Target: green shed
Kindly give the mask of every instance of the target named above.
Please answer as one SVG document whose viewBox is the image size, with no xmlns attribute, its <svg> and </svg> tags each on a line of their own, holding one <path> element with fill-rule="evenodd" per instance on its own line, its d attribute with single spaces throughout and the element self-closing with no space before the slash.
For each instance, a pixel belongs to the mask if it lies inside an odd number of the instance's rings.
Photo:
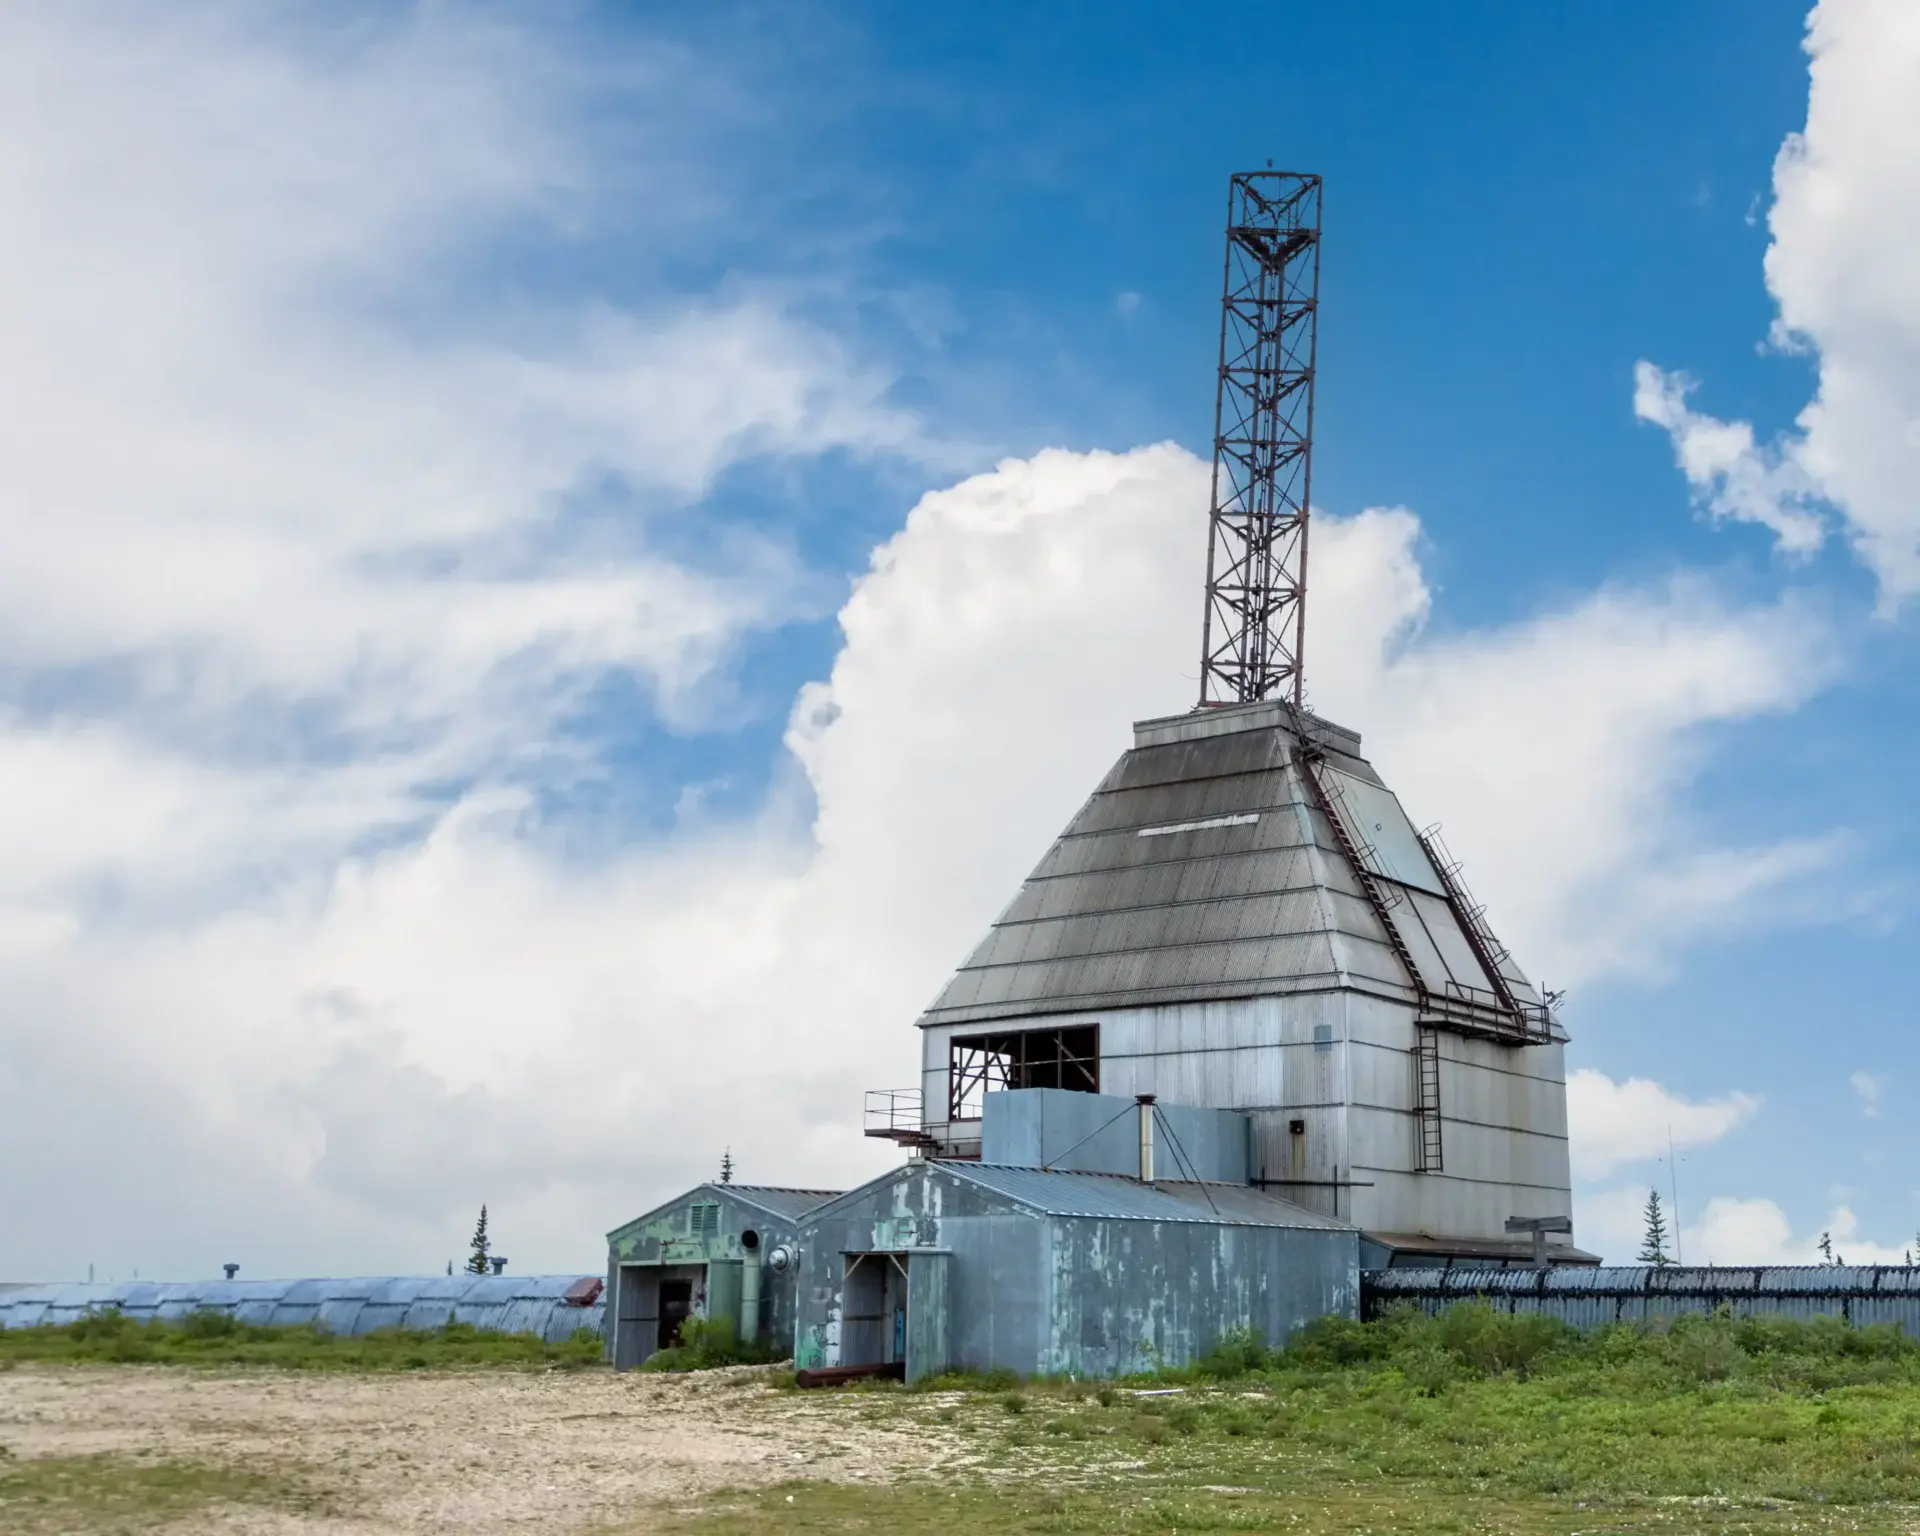
<svg viewBox="0 0 1920 1536">
<path fill-rule="evenodd" d="M 607 1360 L 617 1369 L 630 1369 L 675 1341 L 687 1317 L 730 1317 L 742 1338 L 760 1340 L 782 1354 L 793 1350 L 795 1306 L 798 1219 L 838 1193 L 708 1182 L 610 1231 L 606 1297 Z"/>
</svg>

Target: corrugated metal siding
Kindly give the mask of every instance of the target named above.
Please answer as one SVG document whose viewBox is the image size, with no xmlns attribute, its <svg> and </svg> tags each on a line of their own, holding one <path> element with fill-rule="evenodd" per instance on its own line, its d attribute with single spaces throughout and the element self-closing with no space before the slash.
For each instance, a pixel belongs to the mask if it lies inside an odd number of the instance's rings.
<svg viewBox="0 0 1920 1536">
<path fill-rule="evenodd" d="M 1362 1278 L 1362 1314 L 1371 1318 L 1393 1304 L 1412 1304 L 1432 1313 L 1460 1301 L 1481 1300 L 1502 1310 L 1546 1314 L 1581 1329 L 1711 1312 L 1724 1305 L 1736 1315 L 1836 1316 L 1857 1324 L 1894 1323 L 1920 1337 L 1920 1271 L 1902 1266 L 1672 1267 L 1553 1268 L 1548 1271 L 1414 1268 L 1367 1271 Z"/>
<path fill-rule="evenodd" d="M 565 1291 L 584 1277 L 577 1275 L 460 1277 L 399 1277 L 25 1286 L 0 1293 L 0 1328 L 70 1323 L 94 1311 L 116 1309 L 133 1318 L 175 1320 L 202 1310 L 219 1310 L 251 1324 L 286 1325 L 316 1322 L 338 1335 L 359 1336 L 387 1327 L 435 1328 L 455 1320 L 487 1331 L 531 1332 L 557 1344 L 581 1329 L 601 1333 L 605 1306 L 573 1307 L 564 1302 Z"/>
<path fill-rule="evenodd" d="M 1228 1328 L 1251 1325 L 1278 1341 L 1307 1319 L 1332 1310 L 1350 1315 L 1357 1304 L 1359 1232 L 1309 1215 L 1262 1224 L 1190 1219 L 1172 1185 L 1143 1190 L 1133 1180 L 1044 1174 L 1038 1184 L 1012 1176 L 1035 1172 L 920 1162 L 896 1170 L 812 1214 L 803 1230 L 796 1360 L 803 1364 L 855 1364 L 865 1335 L 846 1329 L 848 1255 L 908 1249 L 909 1274 L 919 1252 L 943 1253 L 952 1363 L 974 1369 L 1103 1375 L 1160 1364 L 1183 1365 Z M 1166 1197 L 1174 1218 L 1128 1205 L 1115 1186 Z M 1077 1214 L 1051 1214 L 1034 1206 L 1077 1189 Z M 1267 1212 L 1285 1202 L 1240 1190 Z"/>
</svg>

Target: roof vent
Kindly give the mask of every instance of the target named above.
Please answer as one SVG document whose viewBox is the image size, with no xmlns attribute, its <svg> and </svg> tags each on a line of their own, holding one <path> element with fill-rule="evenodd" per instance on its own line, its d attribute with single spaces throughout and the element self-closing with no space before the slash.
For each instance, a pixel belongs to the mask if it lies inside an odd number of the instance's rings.
<svg viewBox="0 0 1920 1536">
<path fill-rule="evenodd" d="M 1139 1176 L 1142 1183 L 1151 1184 L 1154 1180 L 1154 1157 L 1153 1130 L 1154 1108 L 1156 1096 L 1152 1094 L 1141 1094 L 1136 1096 L 1139 1122 Z"/>
</svg>

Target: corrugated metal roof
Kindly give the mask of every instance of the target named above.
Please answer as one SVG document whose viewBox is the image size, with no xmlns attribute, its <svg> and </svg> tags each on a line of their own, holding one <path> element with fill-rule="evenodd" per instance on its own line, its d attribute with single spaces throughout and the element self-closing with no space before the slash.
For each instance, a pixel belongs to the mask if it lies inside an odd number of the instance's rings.
<svg viewBox="0 0 1920 1536">
<path fill-rule="evenodd" d="M 837 1197 L 842 1191 L 805 1190 L 766 1186 L 733 1185 L 721 1186 L 724 1191 L 791 1222 L 826 1201 Z"/>
<path fill-rule="evenodd" d="M 205 1309 L 227 1312 L 245 1322 L 274 1325 L 317 1323 L 341 1335 L 362 1335 L 384 1327 L 436 1328 L 454 1320 L 488 1331 L 536 1333 L 551 1342 L 561 1342 L 578 1330 L 602 1331 L 604 1302 L 578 1308 L 564 1302 L 567 1290 L 588 1275 L 462 1275 L 28 1285 L 0 1292 L 0 1328 L 69 1323 L 94 1311 L 116 1309 L 136 1319 L 177 1319 Z"/>
<path fill-rule="evenodd" d="M 1357 1229 L 1251 1186 L 1168 1181 L 1149 1184 L 1121 1175 L 942 1161 L 934 1167 L 1043 1214 L 1055 1216 L 1351 1231 Z"/>
<path fill-rule="evenodd" d="M 841 1192 L 706 1182 L 698 1185 L 642 1213 L 608 1232 L 609 1241 L 616 1240 L 638 1226 L 656 1219 L 668 1212 L 691 1202 L 722 1198 L 734 1200 L 789 1223 L 826 1201 L 837 1197 Z"/>
<path fill-rule="evenodd" d="M 919 1022 L 926 1025 L 986 1022 L 1032 1015 L 1270 995 L 1347 986 L 1414 995 L 1407 976 L 1294 760 L 1298 742 L 1286 708 L 1265 704 L 1137 725 L 1135 747 L 1121 757 Z M 1359 753 L 1359 736 L 1308 716 L 1326 758 L 1321 777 L 1375 877 L 1441 885 L 1400 804 Z M 1400 899 L 1395 915 L 1426 987 L 1439 996 L 1480 996 L 1491 1007 L 1495 991 L 1446 899 L 1392 884 Z M 1508 963 L 1501 968 L 1525 1003 L 1537 1000 L 1521 974 Z"/>
</svg>

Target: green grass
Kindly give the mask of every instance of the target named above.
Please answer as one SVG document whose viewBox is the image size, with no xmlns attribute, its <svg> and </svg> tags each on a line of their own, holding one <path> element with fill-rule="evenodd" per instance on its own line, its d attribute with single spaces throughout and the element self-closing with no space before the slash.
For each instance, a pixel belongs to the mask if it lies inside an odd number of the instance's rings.
<svg viewBox="0 0 1920 1536">
<path fill-rule="evenodd" d="M 1018 1391 L 1025 1411 L 1010 1413 L 1008 1384 L 951 1377 L 941 1394 L 895 1390 L 861 1398 L 962 1436 L 961 1471 L 884 1487 L 794 1486 L 717 1501 L 683 1525 L 687 1531 L 866 1529 L 911 1533 L 954 1524 L 971 1532 L 1186 1531 L 1909 1531 L 1920 1528 L 1920 1347 L 1897 1332 L 1837 1324 L 1693 1318 L 1659 1330 L 1616 1329 L 1582 1337 L 1553 1323 L 1463 1306 L 1437 1319 L 1407 1313 L 1370 1325 L 1326 1321 L 1278 1352 L 1245 1335 L 1228 1339 L 1193 1369 L 1123 1384 L 1029 1382 Z M 1142 1398 L 1135 1389 L 1172 1387 L 1178 1394 Z"/>
<path fill-rule="evenodd" d="M 308 1511 L 320 1506 L 301 1479 L 285 1472 L 102 1454 L 98 1455 L 20 1459 L 0 1455 L 0 1529 L 12 1536 L 115 1536 L 183 1523 L 225 1504 Z"/>
<path fill-rule="evenodd" d="M 603 1340 L 586 1329 L 555 1346 L 534 1335 L 485 1332 L 457 1322 L 435 1330 L 387 1329 L 359 1336 L 339 1336 L 313 1326 L 265 1326 L 240 1323 L 221 1312 L 200 1312 L 176 1322 L 140 1322 L 108 1310 L 66 1325 L 0 1330 L 0 1371 L 18 1362 L 263 1366 L 287 1369 L 369 1371 L 476 1368 L 535 1369 L 586 1369 L 602 1364 Z"/>
</svg>

